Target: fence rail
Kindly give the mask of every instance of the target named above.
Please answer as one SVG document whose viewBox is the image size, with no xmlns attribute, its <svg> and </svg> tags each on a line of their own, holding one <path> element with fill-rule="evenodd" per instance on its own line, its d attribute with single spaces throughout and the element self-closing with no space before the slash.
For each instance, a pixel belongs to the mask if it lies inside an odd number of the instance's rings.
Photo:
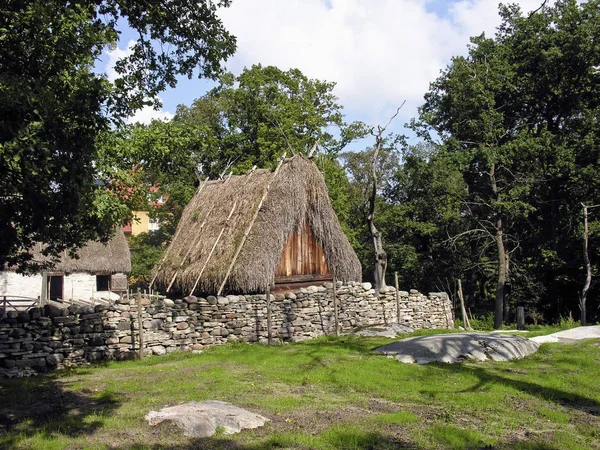
<svg viewBox="0 0 600 450">
<path fill-rule="evenodd" d="M 31 308 L 40 305 L 40 301 L 39 298 L 35 298 L 18 296 L 8 296 L 0 296 L 0 317 L 5 318 L 7 311 L 26 311 Z"/>
</svg>

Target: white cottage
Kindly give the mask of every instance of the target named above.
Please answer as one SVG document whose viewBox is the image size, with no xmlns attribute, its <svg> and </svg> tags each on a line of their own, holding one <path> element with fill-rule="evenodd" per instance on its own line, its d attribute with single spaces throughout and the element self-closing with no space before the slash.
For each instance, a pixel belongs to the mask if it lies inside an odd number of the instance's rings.
<svg viewBox="0 0 600 450">
<path fill-rule="evenodd" d="M 120 227 L 113 238 L 106 244 L 92 241 L 77 252 L 79 259 L 71 258 L 66 251 L 59 263 L 46 272 L 29 275 L 19 274 L 11 270 L 0 272 L 0 296 L 13 296 L 37 298 L 41 296 L 53 300 L 63 300 L 118 299 L 119 293 L 127 290 L 127 277 L 125 273 L 131 271 L 131 262 L 129 248 L 122 229 Z M 37 252 L 42 251 L 38 244 Z"/>
</svg>

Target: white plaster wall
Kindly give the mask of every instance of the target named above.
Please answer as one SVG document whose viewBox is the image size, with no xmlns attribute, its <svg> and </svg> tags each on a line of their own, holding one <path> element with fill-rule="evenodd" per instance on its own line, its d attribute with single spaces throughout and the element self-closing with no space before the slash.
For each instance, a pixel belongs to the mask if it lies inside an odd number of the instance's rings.
<svg viewBox="0 0 600 450">
<path fill-rule="evenodd" d="M 102 299 L 110 299 L 115 300 L 119 299 L 119 295 L 108 291 L 96 291 L 96 276 L 88 273 L 75 273 L 64 276 L 63 290 L 64 300 L 79 299 L 79 300 Z M 0 272 L 0 297 L 5 295 L 37 298 L 41 296 L 43 278 L 41 274 L 30 275 L 26 276 L 12 272 Z"/>
<path fill-rule="evenodd" d="M 29 275 L 24 275 L 6 271 L 8 272 L 0 272 L 0 295 L 15 296 L 38 298 L 42 292 L 42 278 L 41 274 Z"/>
<path fill-rule="evenodd" d="M 96 276 L 86 273 L 74 273 L 69 275 L 65 276 L 64 285 L 64 290 L 65 300 L 76 299 L 84 300 L 97 299 L 110 299 L 115 300 L 119 299 L 119 295 L 117 294 L 106 291 L 96 291 Z"/>
</svg>

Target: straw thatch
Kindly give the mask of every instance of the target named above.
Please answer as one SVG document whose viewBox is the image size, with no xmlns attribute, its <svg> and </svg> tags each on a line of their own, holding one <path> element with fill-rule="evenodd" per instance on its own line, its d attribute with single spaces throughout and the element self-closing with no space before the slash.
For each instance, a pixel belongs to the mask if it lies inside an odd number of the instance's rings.
<svg viewBox="0 0 600 450">
<path fill-rule="evenodd" d="M 174 290 L 188 294 L 198 280 L 197 292 L 216 293 L 222 283 L 245 233 L 248 228 L 267 189 L 268 193 L 225 285 L 225 292 L 256 292 L 264 290 L 267 284 L 273 284 L 276 270 L 286 241 L 292 232 L 298 231 L 308 222 L 318 243 L 322 246 L 329 271 L 338 279 L 344 281 L 358 281 L 361 277 L 361 267 L 358 259 L 342 230 L 331 205 L 322 175 L 311 161 L 301 156 L 295 156 L 285 162 L 278 172 L 258 170 L 242 176 L 232 176 L 224 180 L 208 182 L 199 189 L 184 211 L 174 238 L 166 252 L 164 260 L 154 268 L 158 287 L 167 288 L 175 276 Z"/>
<path fill-rule="evenodd" d="M 113 237 L 108 243 L 104 244 L 100 242 L 89 242 L 83 247 L 77 251 L 78 259 L 73 258 L 69 256 L 67 251 L 64 251 L 59 262 L 47 270 L 52 271 L 70 273 L 78 272 L 101 273 L 122 273 L 131 271 L 131 263 L 129 247 L 122 228 L 118 227 Z M 41 254 L 42 244 L 35 244 L 33 261 L 44 262 L 49 260 Z"/>
</svg>

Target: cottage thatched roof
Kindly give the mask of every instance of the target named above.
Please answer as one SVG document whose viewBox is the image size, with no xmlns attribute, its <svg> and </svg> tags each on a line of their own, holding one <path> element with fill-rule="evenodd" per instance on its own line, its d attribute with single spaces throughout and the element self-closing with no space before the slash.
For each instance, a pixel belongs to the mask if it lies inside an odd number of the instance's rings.
<svg viewBox="0 0 600 450">
<path fill-rule="evenodd" d="M 198 280 L 197 291 L 205 293 L 216 293 L 221 285 L 248 228 L 267 189 L 268 193 L 227 280 L 224 292 L 261 292 L 268 284 L 272 284 L 284 245 L 291 233 L 297 231 L 308 222 L 318 243 L 322 246 L 329 270 L 337 279 L 345 281 L 357 281 L 361 279 L 361 267 L 357 257 L 341 228 L 330 202 L 323 177 L 313 162 L 301 156 L 295 156 L 284 163 L 278 172 L 258 170 L 242 176 L 232 176 L 222 181 L 210 181 L 202 186 L 184 210 L 173 240 L 167 250 L 163 261 L 155 267 L 156 284 L 164 289 L 175 279 L 172 289 L 188 294 Z"/>
<path fill-rule="evenodd" d="M 80 272 L 101 273 L 119 273 L 131 271 L 131 263 L 129 247 L 122 228 L 118 227 L 113 237 L 108 243 L 104 244 L 100 242 L 89 242 L 83 247 L 77 251 L 78 259 L 73 258 L 68 255 L 68 251 L 63 252 L 62 256 L 59 262 L 51 267 L 49 271 L 63 272 L 68 273 Z M 48 260 L 42 254 L 42 244 L 36 244 L 34 250 L 34 261 L 43 262 Z"/>
</svg>

